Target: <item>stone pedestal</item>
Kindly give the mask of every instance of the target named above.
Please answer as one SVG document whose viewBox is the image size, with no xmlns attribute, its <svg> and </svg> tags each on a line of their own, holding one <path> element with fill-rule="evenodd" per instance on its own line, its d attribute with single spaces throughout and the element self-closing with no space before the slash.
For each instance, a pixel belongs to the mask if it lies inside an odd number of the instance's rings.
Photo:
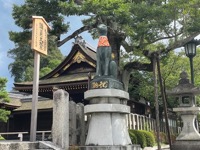
<svg viewBox="0 0 200 150">
<path fill-rule="evenodd" d="M 131 142 L 126 124 L 126 114 L 130 113 L 130 108 L 126 104 L 126 103 L 129 98 L 129 94 L 126 92 L 122 90 L 114 89 L 92 89 L 94 90 L 89 90 L 85 92 L 85 99 L 90 100 L 90 105 L 86 105 L 84 109 L 85 114 L 89 114 L 91 115 L 91 119 L 89 125 L 88 133 L 85 146 L 86 145 L 91 146 L 120 146 L 118 145 L 124 146 L 128 145 L 127 146 L 131 144 Z"/>
<path fill-rule="evenodd" d="M 199 150 L 200 148 L 200 135 L 196 129 L 195 124 L 195 119 L 198 112 L 200 112 L 200 108 L 198 107 L 181 107 L 179 108 L 174 108 L 173 111 L 178 112 L 181 116 L 183 123 L 183 127 L 181 132 L 177 138 L 176 137 L 176 141 L 172 146 L 172 150 Z"/>
</svg>

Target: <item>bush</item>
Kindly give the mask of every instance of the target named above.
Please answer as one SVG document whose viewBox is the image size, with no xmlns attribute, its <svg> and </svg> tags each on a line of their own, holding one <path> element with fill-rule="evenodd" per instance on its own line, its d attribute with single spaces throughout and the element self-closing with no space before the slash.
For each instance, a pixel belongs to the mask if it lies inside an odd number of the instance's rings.
<svg viewBox="0 0 200 150">
<path fill-rule="evenodd" d="M 176 135 L 172 134 L 170 134 L 171 142 L 174 143 L 176 139 Z M 166 134 L 166 142 L 165 140 L 166 143 L 164 144 L 169 144 L 168 136 Z"/>
<path fill-rule="evenodd" d="M 6 140 L 1 136 L 0 136 L 0 140 Z"/>
<path fill-rule="evenodd" d="M 147 146 L 153 147 L 155 144 L 155 138 L 152 132 L 147 131 L 143 130 L 141 132 L 143 133 L 146 139 Z"/>
<path fill-rule="evenodd" d="M 138 144 L 137 138 L 135 134 L 132 132 L 134 130 L 129 130 L 129 135 L 132 143 L 134 144 Z"/>
<path fill-rule="evenodd" d="M 166 143 L 166 134 L 164 132 L 160 132 L 159 134 L 160 138 L 160 142 L 162 143 Z M 157 132 L 153 132 L 154 136 L 157 142 Z"/>
<path fill-rule="evenodd" d="M 136 144 L 140 144 L 142 148 L 146 147 L 147 146 L 147 142 L 145 136 L 142 131 L 136 130 L 130 130 L 131 134 L 132 133 L 136 136 L 137 142 Z"/>
<path fill-rule="evenodd" d="M 160 142 L 166 144 L 167 143 L 166 139 L 167 141 L 167 137 L 165 133 L 164 132 L 160 132 L 159 136 L 160 134 Z"/>
</svg>

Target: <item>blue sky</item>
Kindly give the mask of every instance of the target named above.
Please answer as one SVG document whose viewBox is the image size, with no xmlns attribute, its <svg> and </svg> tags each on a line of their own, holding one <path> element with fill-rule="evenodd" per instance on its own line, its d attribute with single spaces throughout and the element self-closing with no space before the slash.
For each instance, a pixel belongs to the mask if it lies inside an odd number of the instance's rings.
<svg viewBox="0 0 200 150">
<path fill-rule="evenodd" d="M 13 4 L 21 5 L 25 2 L 22 0 L 0 0 L 0 16 L 1 20 L 0 25 L 0 33 L 1 37 L 0 44 L 0 77 L 4 77 L 8 79 L 7 86 L 6 88 L 8 92 L 12 90 L 13 84 L 13 77 L 12 79 L 11 74 L 8 69 L 8 66 L 13 60 L 7 56 L 7 51 L 14 48 L 14 44 L 13 42 L 9 40 L 9 37 L 8 32 L 11 31 L 18 31 L 22 30 L 22 29 L 15 25 L 14 20 L 12 17 L 12 8 Z M 70 31 L 66 34 L 60 37 L 62 39 L 68 35 L 69 35 L 77 29 L 81 27 L 82 24 L 80 19 L 84 17 L 77 17 L 74 16 L 66 18 L 66 21 L 70 22 Z M 60 48 L 63 55 L 67 55 L 71 49 L 73 40 L 70 40 L 62 46 Z M 96 47 L 96 45 L 97 41 L 92 39 L 90 35 L 86 32 L 80 35 L 85 39 L 85 41 L 91 45 L 91 46 Z"/>
</svg>

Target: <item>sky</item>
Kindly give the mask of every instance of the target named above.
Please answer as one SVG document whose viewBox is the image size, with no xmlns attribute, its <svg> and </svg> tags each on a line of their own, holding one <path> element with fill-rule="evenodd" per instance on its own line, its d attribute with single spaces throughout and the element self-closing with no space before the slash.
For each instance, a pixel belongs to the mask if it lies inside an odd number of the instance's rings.
<svg viewBox="0 0 200 150">
<path fill-rule="evenodd" d="M 9 40 L 9 31 L 13 31 L 17 32 L 22 30 L 21 28 L 16 25 L 15 24 L 14 20 L 12 17 L 12 8 L 13 4 L 15 4 L 20 5 L 24 3 L 24 0 L 0 0 L 0 19 L 1 17 L 0 26 L 0 37 L 1 35 L 0 42 L 0 77 L 3 77 L 8 79 L 7 86 L 6 84 L 6 89 L 9 93 L 15 85 L 13 85 L 14 81 L 12 76 L 11 78 L 11 74 L 8 68 L 9 64 L 15 61 L 7 56 L 7 52 L 11 49 L 13 49 L 15 46 L 13 42 Z M 81 19 L 84 17 L 79 17 L 74 16 L 66 18 L 66 22 L 70 22 L 70 29 L 68 33 L 61 36 L 61 40 L 68 35 L 69 35 L 82 26 Z M 62 54 L 66 56 L 70 51 L 72 46 L 73 39 L 72 39 L 60 47 Z M 85 32 L 84 33 L 80 35 L 84 38 L 83 39 L 93 47 L 96 47 L 97 41 L 92 39 L 92 38 L 89 33 Z"/>
</svg>

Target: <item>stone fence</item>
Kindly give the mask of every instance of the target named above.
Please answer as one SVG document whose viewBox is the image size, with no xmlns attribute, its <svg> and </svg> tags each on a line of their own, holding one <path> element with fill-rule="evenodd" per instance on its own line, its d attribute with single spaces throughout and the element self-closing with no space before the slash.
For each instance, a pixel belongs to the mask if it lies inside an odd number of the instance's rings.
<svg viewBox="0 0 200 150">
<path fill-rule="evenodd" d="M 85 122 L 84 107 L 85 106 L 81 103 L 76 104 L 75 102 L 71 101 L 69 103 L 69 141 L 70 145 L 84 145 L 85 143 L 85 139 L 86 131 L 87 127 L 86 126 L 87 122 Z"/>
<path fill-rule="evenodd" d="M 130 129 L 139 130 L 156 131 L 156 120 L 152 118 L 147 117 L 142 115 L 136 114 L 132 114 L 132 113 L 128 115 L 127 116 L 127 127 Z M 172 134 L 176 134 L 177 132 L 176 121 L 174 120 L 170 120 L 169 118 L 169 125 L 170 131 Z M 164 133 L 168 132 L 166 130 L 165 123 L 164 121 L 160 121 L 160 132 L 164 132 Z"/>
</svg>

